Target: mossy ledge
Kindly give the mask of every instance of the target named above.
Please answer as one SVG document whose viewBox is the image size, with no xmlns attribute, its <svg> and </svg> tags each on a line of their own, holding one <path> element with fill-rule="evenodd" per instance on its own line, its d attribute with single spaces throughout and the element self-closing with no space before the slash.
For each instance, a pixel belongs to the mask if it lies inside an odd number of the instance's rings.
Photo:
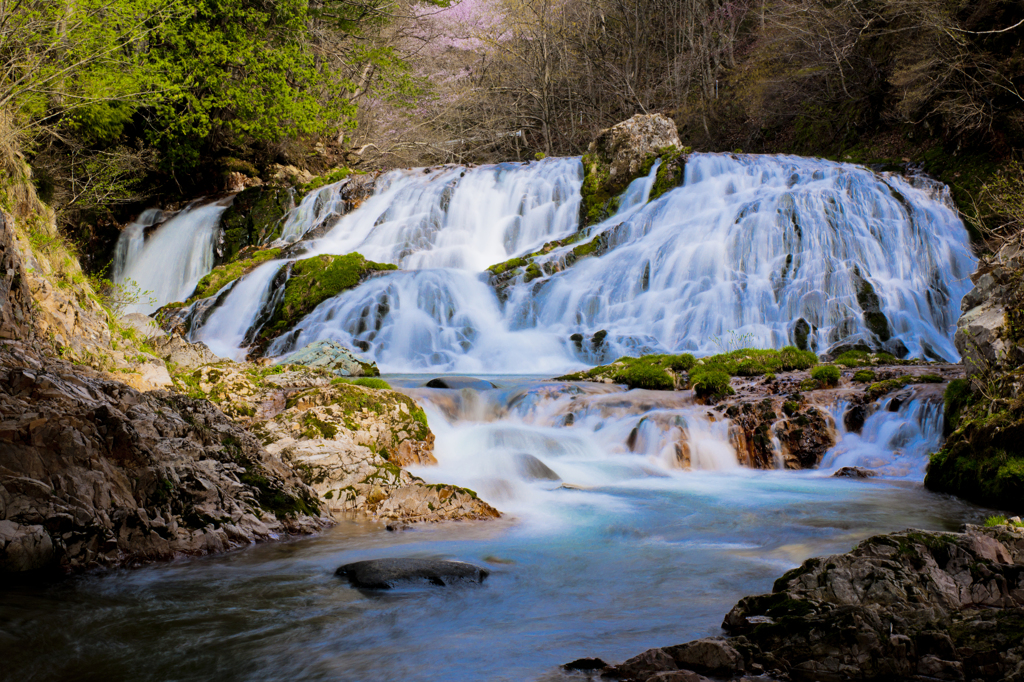
<svg viewBox="0 0 1024 682">
<path fill-rule="evenodd" d="M 683 388 L 693 388 L 699 398 L 712 402 L 733 393 L 728 379 L 733 376 L 760 376 L 777 372 L 808 369 L 818 364 L 818 358 L 813 352 L 800 350 L 790 346 L 779 350 L 741 349 L 697 360 L 691 354 L 673 355 L 648 355 L 637 358 L 623 357 L 610 364 L 558 377 L 557 381 L 597 381 L 627 385 L 631 388 L 643 388 L 653 390 L 677 390 Z"/>
<path fill-rule="evenodd" d="M 321 255 L 297 261 L 292 265 L 283 296 L 258 337 L 256 346 L 263 349 L 270 341 L 293 327 L 322 302 L 358 285 L 376 272 L 396 271 L 398 266 L 367 261 L 359 252 L 341 256 Z"/>
<path fill-rule="evenodd" d="M 260 265 L 279 256 L 281 252 L 280 247 L 252 252 L 236 260 L 217 266 L 209 273 L 200 279 L 192 296 L 184 304 L 188 305 L 198 300 L 212 296 L 228 284 L 247 274 Z"/>
<path fill-rule="evenodd" d="M 584 180 L 581 189 L 580 227 L 589 226 L 604 220 L 614 214 L 618 207 L 620 196 L 634 179 L 648 175 L 656 159 L 662 159 L 650 197 L 651 201 L 683 183 L 686 159 L 693 149 L 686 147 L 666 146 L 647 156 L 635 175 L 611 174 L 611 164 L 601 154 L 592 152 L 583 155 Z"/>
</svg>

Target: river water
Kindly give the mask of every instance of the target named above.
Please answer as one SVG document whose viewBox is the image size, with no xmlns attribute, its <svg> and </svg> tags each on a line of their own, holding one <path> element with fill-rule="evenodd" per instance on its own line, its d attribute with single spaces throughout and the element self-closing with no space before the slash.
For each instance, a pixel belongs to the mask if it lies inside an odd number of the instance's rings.
<svg viewBox="0 0 1024 682">
<path fill-rule="evenodd" d="M 427 376 L 387 377 L 426 406 L 437 441 L 438 466 L 415 469 L 425 480 L 470 485 L 506 514 L 498 521 L 449 523 L 390 532 L 373 522 L 348 519 L 319 536 L 257 546 L 223 555 L 84 576 L 50 587 L 4 588 L 0 595 L 0 678 L 14 680 L 537 680 L 554 673 L 558 665 L 585 655 L 620 661 L 647 648 L 719 633 L 721 618 L 742 595 L 768 591 L 778 576 L 807 557 L 848 550 L 865 536 L 909 527 L 950 530 L 985 517 L 985 510 L 924 490 L 919 478 L 926 452 L 937 444 L 935 394 L 916 395 L 892 412 L 885 406 L 869 418 L 861 435 L 843 433 L 820 471 L 752 471 L 737 466 L 720 422 L 681 394 L 655 394 L 599 385 L 565 385 L 524 377 L 492 377 L 497 389 L 452 391 L 421 388 Z M 356 560 L 403 556 L 453 558 L 488 567 L 493 572 L 481 586 L 405 588 L 386 593 L 360 592 L 333 575 L 338 566 Z M 874 466 L 885 475 L 867 481 L 832 478 L 831 469 L 847 463 Z M 669 446 L 683 423 L 691 446 L 691 469 L 680 469 Z"/>
</svg>

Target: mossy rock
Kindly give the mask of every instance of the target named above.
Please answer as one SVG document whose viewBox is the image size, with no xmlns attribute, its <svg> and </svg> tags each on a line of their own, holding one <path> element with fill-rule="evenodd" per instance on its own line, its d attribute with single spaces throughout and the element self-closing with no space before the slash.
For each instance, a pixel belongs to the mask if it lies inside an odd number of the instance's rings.
<svg viewBox="0 0 1024 682">
<path fill-rule="evenodd" d="M 658 158 L 663 159 L 649 197 L 653 200 L 683 183 L 686 159 L 691 149 L 668 146 L 660 149 L 646 158 L 635 175 L 623 174 L 612 175 L 609 160 L 601 154 L 592 152 L 583 155 L 584 179 L 581 189 L 580 222 L 581 227 L 592 225 L 608 218 L 617 210 L 619 197 L 636 178 L 647 175 Z"/>
<path fill-rule="evenodd" d="M 374 272 L 395 271 L 398 266 L 367 261 L 361 254 L 354 253 L 341 256 L 322 255 L 294 262 L 283 296 L 261 332 L 259 339 L 263 343 L 290 329 L 322 302 L 358 285 Z"/>
<path fill-rule="evenodd" d="M 247 189 L 236 195 L 232 205 L 225 210 L 221 218 L 223 237 L 218 259 L 221 263 L 232 262 L 246 246 L 256 246 L 270 242 L 279 237 L 283 218 L 294 205 L 291 191 L 287 189 L 261 186 Z"/>
<path fill-rule="evenodd" d="M 282 249 L 276 248 L 252 252 L 236 260 L 217 266 L 198 282 L 196 289 L 187 302 L 188 305 L 197 300 L 209 297 L 215 294 L 228 284 L 247 274 L 260 265 L 279 256 Z"/>
</svg>

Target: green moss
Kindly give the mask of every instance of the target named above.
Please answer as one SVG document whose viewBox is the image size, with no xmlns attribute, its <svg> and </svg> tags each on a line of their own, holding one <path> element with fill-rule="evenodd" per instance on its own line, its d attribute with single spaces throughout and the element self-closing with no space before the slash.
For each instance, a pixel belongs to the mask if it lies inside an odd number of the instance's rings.
<svg viewBox="0 0 1024 682">
<path fill-rule="evenodd" d="M 811 378 L 817 381 L 824 387 L 834 387 L 838 385 L 841 375 L 839 368 L 831 365 L 822 365 L 811 370 Z"/>
<path fill-rule="evenodd" d="M 907 375 L 890 379 L 872 384 L 867 388 L 867 395 L 870 400 L 875 400 L 891 392 L 912 384 L 941 383 L 944 381 L 941 376 L 933 374 L 927 374 L 923 375 Z"/>
<path fill-rule="evenodd" d="M 686 159 L 693 149 L 688 146 L 681 149 L 674 147 L 667 147 L 658 152 L 663 164 L 658 169 L 648 200 L 653 201 L 672 189 L 682 185 L 685 178 L 685 167 Z"/>
<path fill-rule="evenodd" d="M 865 369 L 863 370 L 858 370 L 853 377 L 853 381 L 859 383 L 870 383 L 874 382 L 876 375 L 874 371 Z"/>
<path fill-rule="evenodd" d="M 302 436 L 309 439 L 323 438 L 328 440 L 334 439 L 338 431 L 337 427 L 318 418 L 314 412 L 310 409 L 303 417 L 300 423 L 303 427 Z"/>
<path fill-rule="evenodd" d="M 651 364 L 641 363 L 632 363 L 614 376 L 613 380 L 617 383 L 626 384 L 630 389 L 639 388 L 653 390 L 673 390 L 675 386 L 674 379 L 661 368 Z"/>
<path fill-rule="evenodd" d="M 246 257 L 216 267 L 199 281 L 193 294 L 184 305 L 188 305 L 199 299 L 206 298 L 215 294 L 222 288 L 231 282 L 236 280 L 262 264 L 277 257 L 282 249 L 275 248 L 255 252 Z"/>
<path fill-rule="evenodd" d="M 526 266 L 529 262 L 526 258 L 517 257 L 501 263 L 490 266 L 488 270 L 495 275 L 499 275 L 513 269 Z"/>
<path fill-rule="evenodd" d="M 836 357 L 832 364 L 840 365 L 849 368 L 878 365 L 894 365 L 907 364 L 906 361 L 902 361 L 887 353 L 876 353 L 860 350 L 849 350 Z"/>
<path fill-rule="evenodd" d="M 703 399 L 714 401 L 733 394 L 735 390 L 731 387 L 729 374 L 719 369 L 702 367 L 697 367 L 690 375 L 691 386 L 696 396 Z"/>
<path fill-rule="evenodd" d="M 372 272 L 396 270 L 397 266 L 369 261 L 357 252 L 342 256 L 320 255 L 294 263 L 282 299 L 260 335 L 260 339 L 269 339 L 292 327 L 322 302 L 356 286 Z"/>
<path fill-rule="evenodd" d="M 321 188 L 325 186 L 339 182 L 352 174 L 353 170 L 343 167 L 335 169 L 328 173 L 317 177 L 308 183 L 303 184 L 296 187 L 296 198 L 297 200 L 310 192 Z"/>
<path fill-rule="evenodd" d="M 527 267 L 525 271 L 524 282 L 529 282 L 544 275 L 540 268 L 536 263 L 532 262 Z"/>
<path fill-rule="evenodd" d="M 279 518 L 300 514 L 312 516 L 318 516 L 320 512 L 319 506 L 315 500 L 302 498 L 285 492 L 280 484 L 272 481 L 260 470 L 255 468 L 245 470 L 239 477 L 239 482 L 254 487 L 257 491 L 257 501 L 261 508 L 272 513 Z"/>
</svg>

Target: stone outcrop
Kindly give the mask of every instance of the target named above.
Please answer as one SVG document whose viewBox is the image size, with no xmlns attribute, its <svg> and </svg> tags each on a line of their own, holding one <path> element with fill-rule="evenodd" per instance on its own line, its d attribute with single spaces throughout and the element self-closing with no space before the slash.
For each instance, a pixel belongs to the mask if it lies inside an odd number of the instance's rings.
<svg viewBox="0 0 1024 682">
<path fill-rule="evenodd" d="M 24 266 L 17 248 L 14 232 L 5 215 L 0 211 L 0 339 L 16 339 L 30 337 L 32 328 L 32 296 Z"/>
<path fill-rule="evenodd" d="M 866 539 L 849 553 L 810 560 L 776 580 L 771 594 L 744 598 L 726 615 L 723 626 L 729 635 L 650 650 L 619 665 L 600 670 L 601 678 L 652 682 L 683 673 L 710 675 L 723 680 L 759 679 L 828 682 L 866 680 L 1024 680 L 1024 529 L 1011 526 L 988 528 L 966 526 L 961 533 L 935 533 L 910 530 Z"/>
<path fill-rule="evenodd" d="M 142 393 L 93 370 L 36 354 L 17 342 L 0 351 L 0 571 L 18 573 L 37 571 L 72 572 L 90 568 L 129 565 L 177 556 L 215 552 L 292 532 L 312 532 L 325 525 L 315 493 L 300 481 L 293 471 L 209 402 L 164 391 Z"/>
<path fill-rule="evenodd" d="M 269 452 L 286 461 L 316 493 L 330 512 L 360 514 L 399 524 L 452 520 L 497 518 L 500 514 L 470 490 L 448 485 L 428 485 L 404 469 L 408 466 L 436 464 L 433 454 L 434 439 L 422 409 L 407 395 L 388 389 L 379 379 L 355 379 L 368 385 L 347 382 L 326 369 L 299 365 L 250 366 L 221 362 L 180 376 L 181 389 L 206 396 L 259 437 Z"/>
<path fill-rule="evenodd" d="M 221 216 L 222 235 L 216 251 L 218 263 L 233 261 L 244 247 L 257 246 L 271 242 L 279 236 L 283 218 L 294 205 L 291 191 L 285 188 L 272 186 L 255 186 L 244 190 L 235 196 L 231 204 Z"/>
<path fill-rule="evenodd" d="M 374 361 L 361 358 L 348 349 L 333 341 L 320 341 L 311 344 L 279 361 L 284 364 L 301 365 L 325 370 L 342 377 L 379 376 L 379 371 Z"/>
<path fill-rule="evenodd" d="M 1021 277 L 1024 266 L 1024 251 L 1019 244 L 1013 243 L 1004 247 L 990 264 L 984 265 L 971 277 L 975 287 L 962 300 L 963 314 L 958 322 L 954 342 L 969 373 L 974 375 L 1007 367 L 1016 367 L 1024 363 L 1024 284 Z"/>
</svg>

